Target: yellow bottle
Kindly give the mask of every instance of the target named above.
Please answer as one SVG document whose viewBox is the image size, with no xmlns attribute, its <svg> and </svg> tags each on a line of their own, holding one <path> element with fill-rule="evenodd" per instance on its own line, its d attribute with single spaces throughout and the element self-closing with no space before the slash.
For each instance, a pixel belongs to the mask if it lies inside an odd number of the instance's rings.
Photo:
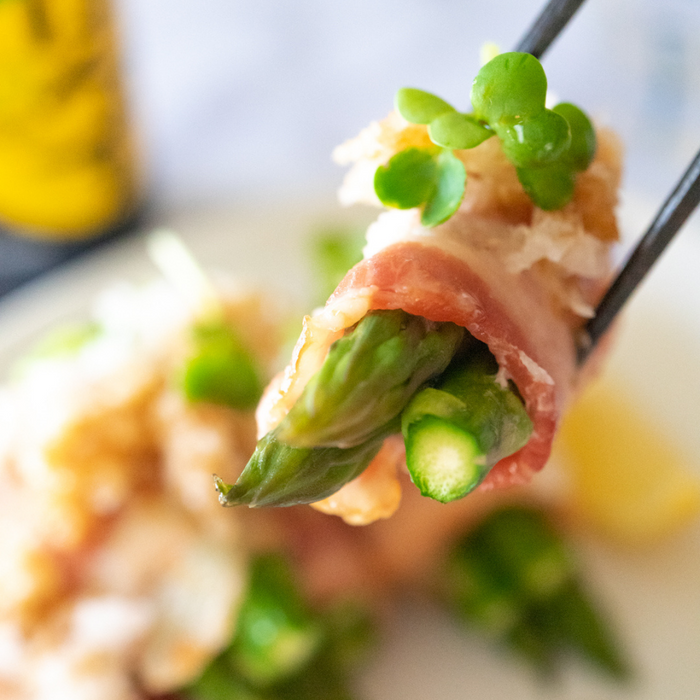
<svg viewBox="0 0 700 700">
<path fill-rule="evenodd" d="M 114 26 L 107 0 L 0 0 L 0 228 L 40 238 L 59 240 L 86 238 L 113 228 L 132 214 L 137 202 L 134 148 L 127 122 L 118 68 Z"/>
</svg>

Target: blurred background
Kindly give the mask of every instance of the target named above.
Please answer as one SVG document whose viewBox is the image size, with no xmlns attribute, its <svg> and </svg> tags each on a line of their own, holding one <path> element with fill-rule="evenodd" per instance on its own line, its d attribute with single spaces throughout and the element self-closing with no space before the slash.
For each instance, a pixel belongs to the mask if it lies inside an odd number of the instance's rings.
<svg viewBox="0 0 700 700">
<path fill-rule="evenodd" d="M 389 111 L 396 88 L 407 85 L 432 90 L 466 110 L 471 81 L 479 66 L 479 48 L 488 40 L 507 50 L 513 47 L 544 5 L 543 0 L 502 0 L 490 3 L 467 0 L 339 0 L 299 0 L 290 4 L 271 0 L 112 0 L 111 8 L 106 0 L 0 0 L 0 124 L 0 224 L 6 231 L 50 237 L 50 243 L 3 238 L 0 259 L 10 286 L 22 277 L 82 248 L 84 243 L 62 244 L 67 237 L 73 240 L 126 229 L 148 217 L 149 224 L 183 210 L 248 206 L 284 201 L 331 202 L 344 173 L 330 161 L 331 149 Z M 560 99 L 579 103 L 600 122 L 610 125 L 623 135 L 627 150 L 626 189 L 650 206 L 659 204 L 700 145 L 700 5 L 691 0 L 588 0 L 544 58 L 550 86 Z M 29 213 L 17 219 L 14 211 L 25 154 L 9 147 L 13 121 L 28 121 L 6 107 L 22 86 L 48 80 L 45 67 L 30 71 L 12 23 L 23 13 L 30 17 L 34 40 L 46 41 L 59 14 L 90 14 L 93 34 L 102 32 L 84 66 L 99 67 L 103 105 L 82 112 L 84 134 L 91 119 L 108 119 L 111 152 L 99 155 L 110 166 L 109 183 L 79 188 L 94 218 L 66 224 L 46 218 L 34 223 L 32 208 L 51 207 L 51 198 L 29 181 L 24 187 Z M 45 109 L 34 128 L 42 135 L 52 131 L 51 109 L 29 104 L 28 109 Z M 62 55 L 45 57 L 52 70 L 69 59 Z M 86 40 L 67 37 L 70 52 Z M 74 198 L 57 194 L 59 205 Z"/>
<path fill-rule="evenodd" d="M 545 4 L 542 0 L 503 0 L 488 3 L 471 0 L 300 0 L 290 3 L 268 0 L 146 0 L 114 0 L 122 30 L 125 72 L 131 104 L 146 157 L 151 196 L 159 203 L 266 195 L 332 195 L 343 174 L 329 159 L 332 148 L 390 110 L 395 89 L 407 84 L 436 92 L 466 109 L 471 81 L 479 67 L 479 47 L 488 40 L 509 51 Z M 628 150 L 627 187 L 660 199 L 700 145 L 700 5 L 693 0 L 588 0 L 544 58 L 550 86 L 562 99 L 574 101 L 623 134 Z"/>
</svg>

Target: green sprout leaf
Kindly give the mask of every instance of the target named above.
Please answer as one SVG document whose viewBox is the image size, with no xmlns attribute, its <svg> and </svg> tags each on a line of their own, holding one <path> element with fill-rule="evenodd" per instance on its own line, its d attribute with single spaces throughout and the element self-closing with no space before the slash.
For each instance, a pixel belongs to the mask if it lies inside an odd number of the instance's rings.
<svg viewBox="0 0 700 700">
<path fill-rule="evenodd" d="M 496 132 L 507 159 L 516 167 L 520 181 L 528 195 L 536 205 L 545 210 L 561 209 L 573 196 L 576 173 L 587 169 L 595 154 L 596 140 L 594 128 L 585 113 L 570 103 L 561 103 L 551 110 L 545 108 L 547 79 L 540 62 L 532 55 L 519 52 L 499 54 L 481 68 L 472 84 L 471 97 L 474 114 L 457 112 L 450 104 L 433 94 L 413 88 L 403 88 L 396 94 L 396 109 L 409 122 L 428 125 L 429 138 L 442 151 L 420 148 L 408 148 L 398 153 L 376 171 L 374 183 L 376 195 L 387 206 L 404 209 L 422 207 L 421 221 L 425 226 L 432 227 L 445 221 L 457 210 L 464 195 L 467 171 L 451 150 L 473 149 Z"/>
<path fill-rule="evenodd" d="M 556 163 L 536 169 L 517 168 L 518 177 L 525 191 L 536 206 L 544 210 L 549 211 L 560 209 L 572 199 L 575 185 L 575 173 L 568 165 L 560 163 Z"/>
<path fill-rule="evenodd" d="M 194 352 L 186 362 L 182 379 L 182 388 L 187 399 L 192 402 L 204 401 L 228 406 L 236 409 L 247 410 L 254 408 L 262 393 L 262 381 L 252 358 L 243 346 L 234 332 L 227 324 L 219 322 L 197 325 L 193 330 Z"/>
<path fill-rule="evenodd" d="M 460 160 L 449 150 L 408 148 L 398 153 L 385 165 L 378 168 L 374 178 L 375 191 L 381 202 L 387 206 L 404 209 L 423 207 L 421 222 L 429 228 L 443 222 L 455 212 L 463 198 L 466 179 L 466 171 Z"/>
<path fill-rule="evenodd" d="M 531 168 L 538 167 L 551 163 L 564 153 L 569 146 L 571 139 L 568 123 L 566 119 L 553 111 L 545 109 L 535 116 L 519 120 L 510 125 L 497 127 L 498 134 L 501 139 L 504 152 L 508 158 L 516 167 Z"/>
<path fill-rule="evenodd" d="M 417 124 L 429 124 L 436 118 L 444 113 L 454 111 L 453 107 L 448 103 L 435 95 L 415 88 L 401 88 L 397 93 L 395 99 L 395 107 L 398 113 L 409 122 Z"/>
<path fill-rule="evenodd" d="M 375 173 L 374 186 L 377 196 L 384 205 L 401 209 L 408 209 L 420 206 L 430 198 L 434 191 L 437 172 L 437 163 L 435 159 L 433 150 L 414 148 L 407 148 L 394 155 L 387 164 L 379 167 Z"/>
<path fill-rule="evenodd" d="M 444 150 L 437 157 L 436 186 L 434 192 L 424 207 L 421 218 L 422 224 L 427 227 L 432 227 L 444 222 L 457 210 L 463 198 L 466 184 L 466 171 L 462 162 L 449 150 Z"/>
<path fill-rule="evenodd" d="M 565 118 L 569 125 L 571 136 L 570 146 L 562 159 L 575 170 L 581 172 L 587 169 L 595 156 L 596 148 L 596 137 L 594 127 L 585 113 L 573 104 L 567 103 L 561 103 L 554 107 L 552 111 Z"/>
<path fill-rule="evenodd" d="M 442 147 L 452 149 L 469 149 L 478 145 L 494 134 L 473 116 L 455 111 L 443 113 L 431 122 L 428 129 L 429 136 L 434 143 Z"/>
<path fill-rule="evenodd" d="M 471 102 L 477 116 L 485 120 L 494 126 L 503 120 L 524 119 L 535 115 L 544 109 L 547 86 L 546 75 L 539 61 L 529 53 L 509 52 L 497 56 L 482 67 L 473 82 L 471 93 Z"/>
</svg>

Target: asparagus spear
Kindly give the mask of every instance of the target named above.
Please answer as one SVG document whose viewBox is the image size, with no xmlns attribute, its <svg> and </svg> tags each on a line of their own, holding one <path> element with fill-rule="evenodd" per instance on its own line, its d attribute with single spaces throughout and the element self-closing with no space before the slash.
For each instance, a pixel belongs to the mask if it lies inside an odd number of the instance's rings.
<svg viewBox="0 0 700 700">
<path fill-rule="evenodd" d="M 451 554 L 442 584 L 446 591 L 451 602 L 464 617 L 490 637 L 497 639 L 507 635 L 522 622 L 524 610 L 511 584 L 511 580 L 490 562 L 489 558 L 468 539 L 457 546 Z"/>
<path fill-rule="evenodd" d="M 605 619 L 600 616 L 591 603 L 578 581 L 572 579 L 541 613 L 559 640 L 602 670 L 618 680 L 630 677 L 630 667 L 616 644 Z"/>
<path fill-rule="evenodd" d="M 541 600 L 552 600 L 570 581 L 575 571 L 571 556 L 563 541 L 551 527 L 541 513 L 527 508 L 510 507 L 484 523 L 474 535 L 474 545 L 478 550 L 495 558 L 498 566 L 516 589 L 520 598 L 536 603 Z"/>
<path fill-rule="evenodd" d="M 320 371 L 312 378 L 281 424 L 264 438 L 234 486 L 215 480 L 222 505 L 282 506 L 313 502 L 327 497 L 361 473 L 380 449 L 382 440 L 401 426 L 406 440 L 408 469 L 423 493 L 445 503 L 465 495 L 480 483 L 495 462 L 520 448 L 529 438 L 533 426 L 519 398 L 508 388 L 501 387 L 496 378 L 497 364 L 485 345 L 475 340 L 462 328 L 450 323 L 434 323 L 399 310 L 373 312 L 364 317 L 351 332 L 333 345 Z M 437 381 L 435 388 L 426 385 Z"/>
<path fill-rule="evenodd" d="M 465 334 L 465 329 L 452 323 L 434 323 L 399 310 L 373 311 L 364 317 L 353 330 L 333 345 L 320 371 L 313 376 L 296 402 L 278 428 L 277 440 L 296 447 L 352 447 L 362 444 L 380 427 L 397 416 L 422 384 L 443 372 L 448 365 Z"/>
<path fill-rule="evenodd" d="M 591 603 L 580 582 L 574 559 L 558 533 L 551 526 L 543 512 L 531 508 L 512 506 L 493 513 L 455 547 L 449 559 L 443 586 L 447 601 L 461 617 L 530 662 L 537 671 L 545 676 L 553 674 L 564 650 L 574 651 L 614 677 L 622 680 L 628 675 L 628 666 L 606 623 Z"/>
<path fill-rule="evenodd" d="M 320 371 L 312 378 L 302 394 L 280 425 L 260 440 L 253 455 L 235 485 L 229 486 L 219 479 L 215 482 L 222 505 L 283 506 L 314 502 L 329 496 L 362 472 L 378 452 L 385 437 L 400 430 L 399 414 L 419 387 L 442 372 L 450 362 L 466 333 L 464 329 L 451 323 L 434 323 L 399 310 L 373 312 L 364 317 L 353 330 L 333 345 Z"/>
<path fill-rule="evenodd" d="M 423 494 L 444 503 L 461 498 L 474 489 L 484 478 L 496 462 L 520 449 L 528 440 L 532 431 L 532 423 L 518 397 L 508 388 L 500 385 L 496 377 L 498 366 L 486 347 L 478 342 L 465 357 L 458 357 L 439 380 L 435 387 L 428 387 L 417 393 L 402 414 L 402 429 L 406 445 L 407 465 L 413 481 Z"/>
<path fill-rule="evenodd" d="M 260 440 L 252 457 L 234 485 L 228 485 L 215 476 L 215 483 L 221 505 L 230 506 L 246 504 L 252 507 L 265 506 L 287 506 L 310 503 L 327 497 L 364 471 L 381 447 L 383 439 L 393 432 L 398 431 L 398 422 L 393 422 L 382 427 L 361 444 L 353 448 L 321 447 L 298 448 L 290 446 L 278 440 L 276 430 L 269 433 Z"/>
</svg>

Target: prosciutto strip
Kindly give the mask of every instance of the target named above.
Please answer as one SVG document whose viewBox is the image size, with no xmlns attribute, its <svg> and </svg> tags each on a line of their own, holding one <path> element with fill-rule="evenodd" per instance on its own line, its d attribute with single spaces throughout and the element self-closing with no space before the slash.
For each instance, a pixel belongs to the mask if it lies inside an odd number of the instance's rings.
<svg viewBox="0 0 700 700">
<path fill-rule="evenodd" d="M 619 150 L 613 136 L 603 131 L 596 160 L 580 177 L 574 201 L 560 212 L 544 212 L 523 203 L 515 174 L 504 168 L 502 155 L 488 142 L 468 153 L 479 163 L 466 163 L 471 179 L 463 206 L 448 222 L 429 230 L 420 226 L 418 211 L 385 211 L 368 232 L 367 257 L 347 274 L 321 312 L 305 318 L 304 328 L 288 368 L 269 386 L 257 413 L 260 436 L 276 426 L 296 400 L 312 375 L 320 368 L 331 344 L 371 310 L 398 309 L 438 322 L 455 322 L 487 345 L 499 364 L 499 381 L 515 384 L 535 428 L 525 447 L 495 465 L 479 488 L 485 490 L 526 483 L 547 461 L 560 416 L 579 379 L 575 351 L 575 336 L 603 288 L 609 271 L 608 246 L 616 236 L 612 211 L 619 174 Z M 323 511 L 351 517 L 354 524 L 386 516 L 399 504 L 396 495 L 388 506 L 390 489 L 376 484 L 397 483 L 395 450 L 382 450 L 369 470 L 329 499 L 313 505 Z M 366 502 L 364 521 L 351 494 L 362 494 Z M 517 212 L 506 205 L 513 196 L 518 200 Z"/>
</svg>

